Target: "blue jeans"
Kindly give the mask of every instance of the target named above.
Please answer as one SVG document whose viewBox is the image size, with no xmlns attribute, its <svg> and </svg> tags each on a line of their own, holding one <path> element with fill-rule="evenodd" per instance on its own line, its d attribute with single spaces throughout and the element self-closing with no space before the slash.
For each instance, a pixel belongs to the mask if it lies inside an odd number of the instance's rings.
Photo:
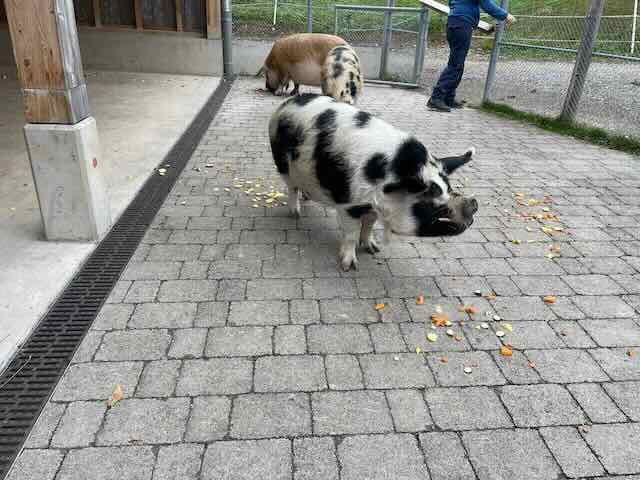
<svg viewBox="0 0 640 480">
<path fill-rule="evenodd" d="M 447 65 L 441 74 L 437 83 L 432 92 L 432 99 L 440 99 L 448 103 L 455 99 L 456 90 L 461 81 L 464 70 L 464 65 L 468 51 L 470 47 L 473 28 L 471 24 L 457 17 L 449 17 L 447 27 L 447 39 L 450 50 L 449 60 Z"/>
</svg>

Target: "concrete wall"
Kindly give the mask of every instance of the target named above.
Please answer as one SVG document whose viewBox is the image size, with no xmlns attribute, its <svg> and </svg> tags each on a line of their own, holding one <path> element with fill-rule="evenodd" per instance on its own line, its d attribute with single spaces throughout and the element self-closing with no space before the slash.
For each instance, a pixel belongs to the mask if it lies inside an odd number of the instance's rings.
<svg viewBox="0 0 640 480">
<path fill-rule="evenodd" d="M 140 32 L 130 31 L 114 32 L 80 28 L 79 35 L 83 63 L 86 69 L 113 70 L 136 72 L 187 74 L 221 76 L 222 72 L 222 46 L 220 40 L 209 40 L 187 34 L 179 34 L 159 32 Z M 8 30 L 0 28 L 0 65 L 14 64 L 12 49 Z"/>
</svg>

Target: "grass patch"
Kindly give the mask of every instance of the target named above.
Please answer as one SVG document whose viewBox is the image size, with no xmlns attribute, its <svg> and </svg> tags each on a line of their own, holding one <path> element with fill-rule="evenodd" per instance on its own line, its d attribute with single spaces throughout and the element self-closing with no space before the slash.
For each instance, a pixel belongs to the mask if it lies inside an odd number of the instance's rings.
<svg viewBox="0 0 640 480">
<path fill-rule="evenodd" d="M 489 102 L 480 107 L 481 110 L 493 113 L 503 117 L 522 121 L 527 123 L 532 124 L 545 130 L 569 136 L 594 144 L 640 156 L 640 139 L 628 136 L 617 135 L 600 128 L 591 127 L 575 123 L 569 123 L 558 118 L 553 118 L 547 117 L 537 114 L 520 111 L 506 105 Z"/>
</svg>

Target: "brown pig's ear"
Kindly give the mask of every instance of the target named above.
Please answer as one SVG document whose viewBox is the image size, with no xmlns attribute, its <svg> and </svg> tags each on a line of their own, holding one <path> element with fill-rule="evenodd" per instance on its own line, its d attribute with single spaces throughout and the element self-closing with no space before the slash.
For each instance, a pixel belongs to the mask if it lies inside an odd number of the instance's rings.
<svg viewBox="0 0 640 480">
<path fill-rule="evenodd" d="M 464 165 L 471 161 L 473 156 L 475 153 L 475 148 L 471 148 L 462 155 L 458 156 L 446 157 L 437 159 L 441 162 L 447 175 L 452 173 L 459 168 Z"/>
</svg>

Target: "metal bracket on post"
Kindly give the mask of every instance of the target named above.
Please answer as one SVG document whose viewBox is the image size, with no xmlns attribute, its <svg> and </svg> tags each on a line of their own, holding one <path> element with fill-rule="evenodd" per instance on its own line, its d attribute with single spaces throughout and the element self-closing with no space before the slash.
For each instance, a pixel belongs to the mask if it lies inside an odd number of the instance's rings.
<svg viewBox="0 0 640 480">
<path fill-rule="evenodd" d="M 585 19 L 581 41 L 577 53 L 572 75 L 560 116 L 560 119 L 569 122 L 573 122 L 576 114 L 590 65 L 604 7 L 604 0 L 591 0 L 588 13 Z"/>
<path fill-rule="evenodd" d="M 390 46 L 392 34 L 392 12 L 390 9 L 385 11 L 383 33 L 383 43 L 381 53 L 379 76 L 380 80 L 384 80 L 386 76 L 388 57 L 388 51 Z M 395 0 L 387 0 L 387 7 L 393 8 L 395 5 Z"/>
<path fill-rule="evenodd" d="M 430 20 L 430 12 L 426 5 L 422 4 L 419 19 L 419 23 L 414 64 L 413 82 L 417 84 L 421 76 L 423 68 L 426 48 L 426 44 L 428 37 L 428 32 Z"/>
<path fill-rule="evenodd" d="M 313 0 L 307 0 L 307 32 L 312 34 L 313 30 Z"/>
<path fill-rule="evenodd" d="M 222 36 L 223 70 L 225 78 L 229 78 L 233 77 L 232 46 L 232 38 L 233 26 L 231 0 L 221 0 L 222 14 Z"/>
<path fill-rule="evenodd" d="M 500 47 L 504 34 L 505 26 L 505 22 L 501 21 L 497 25 L 494 38 L 494 42 L 492 50 L 487 74 L 485 82 L 482 103 L 486 103 L 490 101 L 490 92 L 495 76 Z M 501 0 L 501 6 L 504 10 L 508 10 L 508 0 Z"/>
</svg>

